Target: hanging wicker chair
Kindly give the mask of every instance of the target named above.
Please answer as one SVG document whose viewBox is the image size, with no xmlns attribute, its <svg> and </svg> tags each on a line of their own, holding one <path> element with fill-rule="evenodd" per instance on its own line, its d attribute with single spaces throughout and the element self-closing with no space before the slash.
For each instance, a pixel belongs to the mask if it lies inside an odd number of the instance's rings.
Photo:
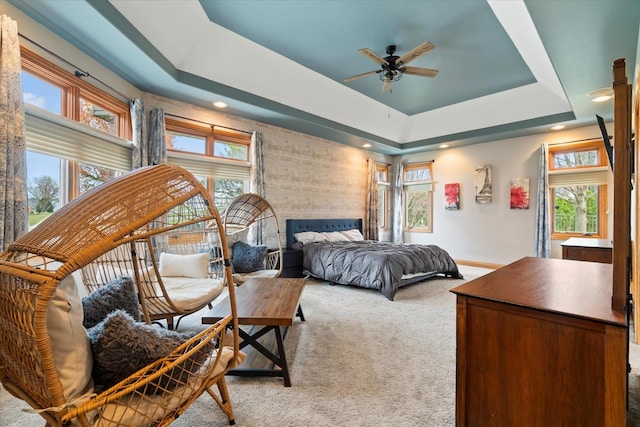
<svg viewBox="0 0 640 427">
<path fill-rule="evenodd" d="M 235 284 L 241 284 L 249 278 L 253 277 L 272 278 L 279 277 L 282 272 L 283 265 L 282 260 L 282 246 L 280 236 L 280 231 L 276 214 L 269 202 L 259 195 L 252 193 L 245 193 L 232 200 L 222 215 L 227 240 L 231 246 L 237 241 L 241 241 L 247 230 L 253 225 L 257 229 L 256 234 L 260 236 L 260 227 L 267 227 L 272 221 L 276 231 L 277 248 L 270 249 L 266 254 L 262 267 L 252 272 L 239 272 L 235 269 L 233 276 Z M 257 242 L 261 245 L 265 242 Z"/>
<path fill-rule="evenodd" d="M 228 417 L 230 424 L 235 423 L 224 375 L 227 370 L 240 363 L 244 355 L 239 350 L 234 286 L 227 286 L 231 315 L 180 344 L 166 356 L 158 359 L 105 390 L 94 389 L 91 374 L 92 357 L 86 330 L 74 323 L 71 313 L 77 313 L 74 281 L 93 274 L 128 274 L 135 282 L 144 320 L 150 321 L 154 316 L 148 290 L 151 285 L 142 279 L 150 271 L 157 273 L 159 253 L 171 240 L 183 242 L 182 235 L 217 235 L 216 239 L 207 239 L 211 256 L 210 275 L 227 285 L 233 282 L 222 221 L 208 192 L 190 173 L 176 166 L 158 165 L 138 169 L 114 179 L 84 194 L 61 208 L 0 254 L 0 381 L 10 393 L 26 402 L 45 419 L 47 426 L 80 425 L 85 426 L 155 426 L 168 425 L 188 408 L 193 401 L 207 391 Z M 60 351 L 72 352 L 76 366 L 61 366 Z M 225 342 L 227 330 L 233 330 L 233 344 L 227 348 L 220 345 Z M 80 344 L 63 346 L 58 342 L 74 335 Z M 63 317 L 63 322 L 54 331 L 54 315 Z M 89 378 L 80 385 L 81 372 L 89 372 Z M 95 263 L 106 258 L 111 262 Z M 169 295 L 163 295 L 169 306 Z M 136 322 L 144 327 L 158 329 Z"/>
</svg>

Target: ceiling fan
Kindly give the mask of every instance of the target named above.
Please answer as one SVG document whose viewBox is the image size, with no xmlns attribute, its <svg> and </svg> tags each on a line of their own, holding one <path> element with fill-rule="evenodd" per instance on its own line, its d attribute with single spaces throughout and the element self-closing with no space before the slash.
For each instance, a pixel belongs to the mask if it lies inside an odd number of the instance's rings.
<svg viewBox="0 0 640 427">
<path fill-rule="evenodd" d="M 396 45 L 390 45 L 386 47 L 387 56 L 383 58 L 368 48 L 364 48 L 357 50 L 362 54 L 382 66 L 382 69 L 367 72 L 349 77 L 344 79 L 345 83 L 364 77 L 375 74 L 379 74 L 380 80 L 383 81 L 382 92 L 392 91 L 392 82 L 397 81 L 401 78 L 403 74 L 415 75 L 427 77 L 435 77 L 439 71 L 432 69 L 406 66 L 406 64 L 420 56 L 436 48 L 431 42 L 425 42 L 401 56 L 394 55 L 396 50 Z"/>
</svg>

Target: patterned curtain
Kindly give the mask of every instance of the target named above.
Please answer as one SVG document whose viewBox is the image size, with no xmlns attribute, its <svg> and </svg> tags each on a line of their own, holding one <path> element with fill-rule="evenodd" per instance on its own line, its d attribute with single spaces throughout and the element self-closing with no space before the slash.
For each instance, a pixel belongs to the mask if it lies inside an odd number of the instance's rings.
<svg viewBox="0 0 640 427">
<path fill-rule="evenodd" d="M 263 147 L 264 143 L 262 133 L 258 132 L 253 132 L 252 137 L 252 144 L 253 148 L 251 170 L 250 192 L 251 192 L 265 198 L 265 179 Z M 249 241 L 253 241 L 259 245 L 266 244 L 266 224 L 262 221 L 258 221 L 253 228 L 251 227 L 248 237 Z"/>
<path fill-rule="evenodd" d="M 149 116 L 148 126 L 145 128 L 144 117 L 144 109 L 142 101 L 138 100 L 132 100 L 130 107 L 132 118 L 133 134 L 135 147 L 132 151 L 132 165 L 133 169 L 146 166 L 161 164 L 167 162 L 166 137 L 164 113 L 163 109 L 159 108 L 152 109 Z M 147 129 L 149 130 L 146 139 Z"/>
<path fill-rule="evenodd" d="M 162 108 L 154 108 L 150 113 L 149 123 L 148 152 L 148 165 L 154 165 L 167 163 L 166 134 L 164 112 Z"/>
<path fill-rule="evenodd" d="M 372 240 L 378 240 L 378 185 L 376 173 L 376 164 L 373 158 L 367 159 L 368 167 L 367 192 L 365 230 L 365 239 Z"/>
<path fill-rule="evenodd" d="M 536 234 L 535 238 L 536 250 L 536 256 L 540 258 L 547 258 L 551 257 L 550 206 L 548 180 L 548 145 L 546 142 L 541 145 L 540 156 L 538 184 L 536 218 Z"/>
<path fill-rule="evenodd" d="M 397 166 L 395 183 L 394 194 L 394 205 L 393 210 L 394 214 L 393 221 L 393 243 L 404 243 L 403 232 L 403 218 L 404 214 L 403 205 L 403 177 L 404 163 L 399 162 Z"/>
<path fill-rule="evenodd" d="M 6 16 L 1 14 L 0 19 L 0 179 L 3 183 L 0 187 L 0 241 L 3 251 L 11 243 L 23 235 L 28 231 L 28 206 L 24 110 L 21 77 L 21 67 L 20 48 L 18 36 L 17 22 Z"/>
<path fill-rule="evenodd" d="M 144 118 L 144 106 L 142 100 L 138 99 L 133 99 L 130 103 L 130 111 L 132 127 L 132 138 L 134 146 L 132 153 L 132 169 L 134 169 L 148 165 L 148 145 L 146 142 L 146 124 Z M 145 163 L 143 165 L 143 158 Z"/>
</svg>

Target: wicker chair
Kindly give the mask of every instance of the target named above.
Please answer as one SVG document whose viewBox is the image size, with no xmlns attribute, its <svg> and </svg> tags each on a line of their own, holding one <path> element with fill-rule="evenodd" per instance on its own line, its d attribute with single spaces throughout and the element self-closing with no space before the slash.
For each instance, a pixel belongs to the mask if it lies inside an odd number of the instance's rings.
<svg viewBox="0 0 640 427">
<path fill-rule="evenodd" d="M 174 328 L 174 317 L 178 317 L 175 328 L 178 328 L 180 320 L 185 316 L 194 313 L 207 306 L 211 307 L 211 302 L 221 294 L 224 286 L 224 267 L 222 254 L 216 240 L 212 238 L 212 234 L 217 234 L 217 230 L 200 223 L 198 227 L 191 226 L 159 235 L 136 240 L 131 248 L 123 245 L 110 251 L 99 257 L 81 269 L 82 280 L 88 292 L 92 292 L 105 285 L 109 280 L 122 275 L 134 276 L 135 272 L 130 270 L 132 247 L 135 251 L 135 263 L 138 267 L 137 272 L 137 282 L 141 298 L 142 311 L 147 323 L 165 319 L 168 330 Z M 163 274 L 163 264 L 172 259 L 174 263 L 186 263 L 189 255 L 204 256 L 207 267 L 206 275 L 192 274 L 190 272 Z M 165 262 L 160 262 L 165 254 L 180 255 L 172 258 L 165 257 Z M 189 269 L 187 264 L 182 270 Z"/>
<path fill-rule="evenodd" d="M 269 202 L 259 195 L 251 193 L 245 193 L 233 199 L 223 213 L 223 221 L 227 240 L 231 246 L 236 241 L 242 240 L 242 237 L 236 237 L 244 235 L 250 226 L 259 224 L 266 228 L 269 222 L 273 222 L 276 232 L 277 248 L 268 251 L 265 258 L 264 264 L 261 269 L 252 272 L 244 273 L 233 272 L 234 283 L 241 284 L 249 278 L 254 277 L 278 278 L 282 272 L 283 265 L 282 258 L 282 247 L 278 222 L 276 214 Z"/>
<path fill-rule="evenodd" d="M 206 391 L 228 416 L 230 424 L 235 423 L 224 374 L 243 360 L 243 354 L 238 347 L 238 330 L 234 286 L 227 286 L 230 315 L 181 344 L 167 356 L 159 359 L 105 390 L 94 390 L 92 378 L 71 391 L 57 352 L 60 346 L 54 337 L 52 314 L 56 312 L 60 294 L 70 278 L 81 276 L 78 270 L 109 254 L 120 252 L 130 255 L 118 257 L 118 269 L 133 272 L 145 318 L 149 320 L 153 315 L 141 276 L 156 266 L 156 252 L 160 242 L 168 242 L 182 232 L 191 233 L 195 230 L 209 234 L 219 234 L 215 252 L 223 262 L 212 264 L 212 275 L 216 275 L 228 285 L 232 283 L 232 273 L 221 219 L 207 190 L 189 173 L 177 166 L 159 165 L 139 169 L 112 180 L 88 192 L 64 206 L 0 254 L 0 381 L 10 393 L 26 402 L 45 419 L 47 426 L 79 425 L 84 426 L 163 426 L 169 424 L 187 409 L 192 402 Z M 78 383 L 81 371 L 91 372 L 91 347 L 86 364 L 73 367 L 71 380 Z M 62 316 L 74 311 L 72 298 L 64 294 Z M 74 326 L 63 322 L 62 337 L 70 337 Z M 86 332 L 80 323 L 79 341 L 89 344 Z M 230 329 L 233 335 L 232 346 L 224 347 L 226 335 Z M 135 255 L 143 249 L 149 252 L 142 257 Z M 73 346 L 66 346 L 66 351 L 77 351 Z"/>
</svg>

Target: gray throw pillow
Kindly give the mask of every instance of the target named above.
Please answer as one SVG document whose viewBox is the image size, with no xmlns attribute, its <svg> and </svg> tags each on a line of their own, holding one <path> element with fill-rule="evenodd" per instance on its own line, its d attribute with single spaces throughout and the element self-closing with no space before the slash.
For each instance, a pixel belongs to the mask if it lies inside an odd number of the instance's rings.
<svg viewBox="0 0 640 427">
<path fill-rule="evenodd" d="M 141 321 L 141 315 L 139 302 L 134 283 L 130 277 L 123 276 L 113 280 L 106 285 L 101 287 L 82 299 L 82 303 L 84 315 L 83 325 L 87 330 L 99 323 L 110 313 L 118 309 L 122 309 L 132 316 L 135 321 Z"/>
<path fill-rule="evenodd" d="M 264 269 L 264 262 L 267 252 L 267 246 L 262 245 L 256 246 L 250 245 L 244 242 L 237 242 L 232 246 L 233 256 L 232 261 L 234 272 L 239 273 L 249 273 Z"/>
<path fill-rule="evenodd" d="M 155 361 L 168 355 L 180 345 L 192 337 L 195 333 L 181 333 L 141 322 L 137 322 L 123 310 L 116 310 L 110 314 L 99 324 L 88 330 L 89 338 L 94 358 L 93 373 L 94 382 L 99 389 L 105 389 L 112 386 Z M 168 388 L 174 388 L 178 385 L 185 384 L 193 371 L 197 370 L 209 354 L 211 347 L 206 346 L 203 350 L 170 371 L 169 376 L 164 376 L 153 386 L 161 387 L 158 392 Z"/>
</svg>

